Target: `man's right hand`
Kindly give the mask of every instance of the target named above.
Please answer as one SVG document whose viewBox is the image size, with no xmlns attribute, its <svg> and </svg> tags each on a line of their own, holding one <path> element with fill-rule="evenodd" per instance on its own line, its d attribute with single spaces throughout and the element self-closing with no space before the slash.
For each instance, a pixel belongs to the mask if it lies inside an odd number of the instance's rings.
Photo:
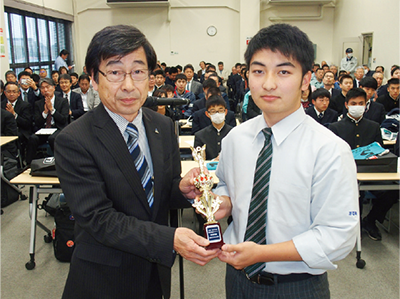
<svg viewBox="0 0 400 299">
<path fill-rule="evenodd" d="M 204 248 L 210 244 L 208 240 L 198 235 L 191 230 L 183 227 L 180 227 L 176 229 L 174 237 L 174 250 L 186 259 L 202 266 L 206 265 L 209 261 L 218 256 L 220 249 L 207 250 Z"/>
</svg>

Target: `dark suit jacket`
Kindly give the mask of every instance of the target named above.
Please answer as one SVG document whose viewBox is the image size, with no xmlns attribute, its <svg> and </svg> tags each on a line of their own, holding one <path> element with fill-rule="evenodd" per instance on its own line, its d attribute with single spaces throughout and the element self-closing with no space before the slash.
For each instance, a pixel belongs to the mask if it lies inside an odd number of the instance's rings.
<svg viewBox="0 0 400 299">
<path fill-rule="evenodd" d="M 341 121 L 334 123 L 329 126 L 329 129 L 348 143 L 352 150 L 353 149 L 368 145 L 376 141 L 383 147 L 383 143 L 379 124 L 373 121 L 364 118 L 357 124 L 348 117 L 346 115 Z"/>
<path fill-rule="evenodd" d="M 206 108 L 202 108 L 204 109 L 199 110 L 194 113 L 193 112 L 192 130 L 192 134 L 193 134 L 202 129 L 210 125 L 211 125 L 211 121 L 205 114 Z M 226 114 L 225 120 L 226 124 L 227 124 L 233 127 L 236 126 L 236 121 L 234 113 L 232 111 L 228 111 L 227 116 Z"/>
<path fill-rule="evenodd" d="M 35 105 L 35 102 L 39 101 L 43 97 L 39 91 L 39 96 L 36 96 L 36 95 L 32 88 L 29 88 L 27 96 L 28 96 L 28 101 L 31 105 L 32 113 L 33 113 Z M 23 94 L 22 91 L 18 99 L 22 101 L 24 101 L 23 98 Z"/>
<path fill-rule="evenodd" d="M 32 133 L 33 129 L 33 114 L 31 104 L 20 99 L 17 99 L 16 104 L 15 102 L 14 110 L 18 115 L 16 121 L 18 129 L 18 136 L 23 136 L 27 139 L 29 139 L 29 137 Z M 5 109 L 7 102 L 7 98 L 5 101 L 1 102 L 1 108 Z"/>
<path fill-rule="evenodd" d="M 191 90 L 190 90 L 196 97 L 196 99 L 198 99 L 200 94 L 204 93 L 203 92 L 203 87 L 201 83 L 193 79 L 191 85 Z"/>
<path fill-rule="evenodd" d="M 77 119 L 84 114 L 84 111 L 82 99 L 81 95 L 75 92 L 71 91 L 70 96 L 69 103 L 70 109 L 72 113 L 72 119 L 76 120 Z"/>
<path fill-rule="evenodd" d="M 56 139 L 55 153 L 57 173 L 67 201 L 75 218 L 75 248 L 72 259 L 70 271 L 64 292 L 64 298 L 146 298 L 146 292 L 149 287 L 157 287 L 160 280 L 165 298 L 169 298 L 171 277 L 170 268 L 174 261 L 173 244 L 175 229 L 168 226 L 168 212 L 170 208 L 178 208 L 191 206 L 179 190 L 180 175 L 181 171 L 179 150 L 172 120 L 146 108 L 142 108 L 143 120 L 150 149 L 154 173 L 154 205 L 150 208 L 133 160 L 122 135 L 102 104 L 95 109 L 90 111 L 60 132 Z M 153 274 L 158 272 L 158 277 Z"/>
<path fill-rule="evenodd" d="M 16 136 L 18 135 L 18 131 L 15 119 L 12 113 L 9 112 L 4 109 L 1 109 L 1 136 Z M 17 155 L 17 147 L 15 142 L 9 142 L 1 147 L 2 156 L 3 155 L 14 159 L 16 159 Z"/>
<path fill-rule="evenodd" d="M 337 89 L 333 88 L 332 89 L 331 99 L 335 98 L 336 96 L 340 95 L 341 91 Z"/>
<path fill-rule="evenodd" d="M 213 125 L 208 126 L 200 131 L 196 132 L 194 142 L 194 148 L 199 146 L 201 147 L 206 143 L 206 159 L 211 160 L 217 157 L 221 150 L 221 142 L 224 137 L 229 133 L 232 128 L 232 126 L 225 124 L 219 133 Z"/>
<path fill-rule="evenodd" d="M 320 120 L 318 117 L 314 108 L 315 107 L 310 107 L 306 109 L 306 114 L 310 116 L 314 119 L 319 123 L 323 125 L 332 123 L 336 122 L 338 118 L 338 114 L 335 110 L 328 108 L 326 109 L 322 118 Z"/>
<path fill-rule="evenodd" d="M 55 94 L 54 109 L 56 110 L 53 116 L 54 122 L 54 127 L 60 130 L 68 125 L 69 109 L 69 105 L 67 100 Z M 44 119 L 42 115 L 44 109 L 45 99 L 40 99 L 42 100 L 37 101 L 35 105 L 34 120 L 35 118 L 35 126 L 40 129 L 45 127 L 46 123 L 46 119 Z"/>
</svg>

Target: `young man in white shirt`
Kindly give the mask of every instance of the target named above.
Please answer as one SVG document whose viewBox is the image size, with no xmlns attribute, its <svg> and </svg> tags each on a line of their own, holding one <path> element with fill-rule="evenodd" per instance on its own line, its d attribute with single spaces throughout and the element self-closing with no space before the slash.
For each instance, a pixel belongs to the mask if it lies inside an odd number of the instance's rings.
<svg viewBox="0 0 400 299">
<path fill-rule="evenodd" d="M 354 246 L 359 228 L 358 203 L 358 194 L 355 163 L 349 147 L 345 142 L 307 116 L 300 102 L 301 92 L 307 89 L 310 82 L 313 59 L 313 46 L 304 32 L 288 24 L 277 24 L 260 30 L 251 40 L 245 54 L 245 59 L 249 69 L 249 85 L 254 101 L 263 113 L 231 130 L 222 143 L 220 160 L 216 173 L 220 181 L 215 191 L 223 201 L 216 215 L 217 220 L 232 214 L 233 221 L 224 234 L 225 243 L 219 256 L 221 261 L 227 262 L 226 287 L 227 298 L 330 298 L 329 288 L 326 271 L 337 268 L 332 262 L 345 258 Z M 270 173 L 270 180 L 262 180 L 263 201 L 255 208 L 251 208 L 259 193 L 255 191 L 258 181 L 254 179 L 259 174 L 260 157 L 264 157 L 264 151 L 273 152 L 263 162 L 271 165 L 263 173 Z M 264 235 L 258 242 L 246 234 L 256 222 L 259 227 L 255 233 Z M 253 223 L 249 220 L 256 213 L 260 214 Z"/>
</svg>

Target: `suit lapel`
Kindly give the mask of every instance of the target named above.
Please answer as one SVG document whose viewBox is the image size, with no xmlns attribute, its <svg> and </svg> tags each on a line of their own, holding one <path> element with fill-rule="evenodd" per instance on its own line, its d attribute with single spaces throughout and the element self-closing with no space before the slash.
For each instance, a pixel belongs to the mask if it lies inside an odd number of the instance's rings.
<svg viewBox="0 0 400 299">
<path fill-rule="evenodd" d="M 107 112 L 102 104 L 100 104 L 97 109 L 94 110 L 95 120 L 94 132 L 116 162 L 120 170 L 128 182 L 132 190 L 150 216 L 152 214 L 138 173 L 133 160 L 129 152 L 125 141 L 116 125 Z"/>
<path fill-rule="evenodd" d="M 157 122 L 152 118 L 152 116 L 147 109 L 142 109 L 143 115 L 143 121 L 145 128 L 148 142 L 151 154 L 152 163 L 153 167 L 154 187 L 154 195 L 153 214 L 153 218 L 155 218 L 157 214 L 160 205 L 161 191 L 163 176 L 162 178 L 163 162 L 163 148 L 161 135 L 160 130 L 157 126 Z"/>
</svg>

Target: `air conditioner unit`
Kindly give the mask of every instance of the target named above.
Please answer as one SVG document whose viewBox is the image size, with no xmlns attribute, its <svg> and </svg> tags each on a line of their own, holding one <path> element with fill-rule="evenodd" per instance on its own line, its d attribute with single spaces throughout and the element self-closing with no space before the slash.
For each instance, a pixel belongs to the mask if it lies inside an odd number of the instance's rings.
<svg viewBox="0 0 400 299">
<path fill-rule="evenodd" d="M 112 6 L 129 7 L 160 7 L 169 6 L 169 0 L 106 0 L 107 4 L 108 5 Z"/>
<path fill-rule="evenodd" d="M 276 5 L 290 5 L 294 6 L 294 5 L 298 6 L 305 5 L 303 6 L 310 5 L 322 5 L 332 3 L 334 5 L 336 0 L 266 0 L 267 4 Z"/>
</svg>

